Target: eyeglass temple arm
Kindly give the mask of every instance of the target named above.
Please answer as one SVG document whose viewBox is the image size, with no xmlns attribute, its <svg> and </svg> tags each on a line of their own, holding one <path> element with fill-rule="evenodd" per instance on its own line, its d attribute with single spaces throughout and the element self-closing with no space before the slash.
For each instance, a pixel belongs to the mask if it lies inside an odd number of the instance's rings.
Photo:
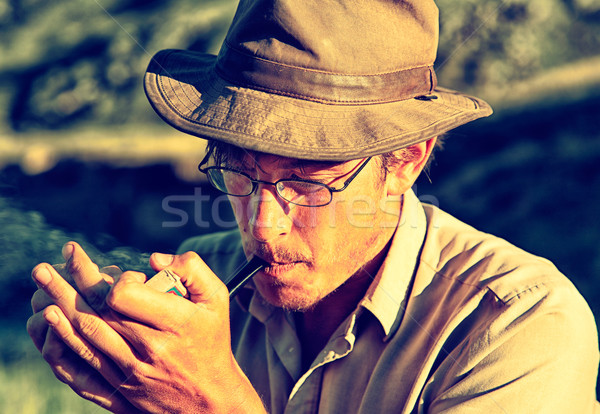
<svg viewBox="0 0 600 414">
<path fill-rule="evenodd" d="M 197 166 L 198 170 L 201 170 L 203 165 L 207 164 L 209 160 L 212 155 L 212 152 L 207 152 L 203 158 Z"/>
<path fill-rule="evenodd" d="M 340 188 L 338 189 L 331 187 L 329 189 L 333 192 L 339 192 L 345 190 L 348 186 L 367 164 L 371 159 L 373 157 L 368 157 L 360 166 L 348 179 L 344 181 L 344 185 Z"/>
</svg>

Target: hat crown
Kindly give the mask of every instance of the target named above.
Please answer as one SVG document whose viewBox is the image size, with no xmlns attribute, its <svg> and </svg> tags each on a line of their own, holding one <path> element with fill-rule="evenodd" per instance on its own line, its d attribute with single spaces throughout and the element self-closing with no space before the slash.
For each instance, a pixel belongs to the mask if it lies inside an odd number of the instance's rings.
<svg viewBox="0 0 600 414">
<path fill-rule="evenodd" d="M 443 88 L 435 88 L 435 74 L 433 70 L 438 38 L 438 11 L 432 0 L 242 0 L 218 56 L 187 50 L 162 50 L 153 57 L 145 76 L 145 90 L 156 112 L 175 128 L 200 137 L 218 140 L 246 149 L 287 157 L 312 160 L 342 161 L 367 157 L 410 146 L 471 121 L 491 114 L 491 108 L 483 100 Z M 410 99 L 429 94 L 428 99 Z"/>
<path fill-rule="evenodd" d="M 241 0 L 217 60 L 216 67 L 219 74 L 228 80 L 243 86 L 325 103 L 374 103 L 401 100 L 428 93 L 436 86 L 433 65 L 436 56 L 438 37 L 438 10 L 432 0 L 401 1 L 367 0 Z"/>
</svg>

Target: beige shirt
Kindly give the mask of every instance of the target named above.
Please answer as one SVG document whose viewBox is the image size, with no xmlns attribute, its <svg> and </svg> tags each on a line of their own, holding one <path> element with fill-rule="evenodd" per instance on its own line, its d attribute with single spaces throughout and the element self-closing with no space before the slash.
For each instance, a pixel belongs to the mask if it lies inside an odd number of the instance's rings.
<svg viewBox="0 0 600 414">
<path fill-rule="evenodd" d="M 599 359 L 597 329 L 589 307 L 570 281 L 548 261 L 525 252 L 496 237 L 478 231 L 432 206 L 422 205 L 413 193 L 406 194 L 402 215 L 387 257 L 363 300 L 352 314 L 339 327 L 307 372 L 302 372 L 300 347 L 291 315 L 266 303 L 252 289 L 241 293 L 231 307 L 232 345 L 236 359 L 253 384 L 271 413 L 480 413 L 593 413 L 597 406 L 595 388 Z M 220 277 L 227 279 L 244 260 L 237 231 L 192 239 L 183 244 L 179 251 L 196 250 Z"/>
</svg>

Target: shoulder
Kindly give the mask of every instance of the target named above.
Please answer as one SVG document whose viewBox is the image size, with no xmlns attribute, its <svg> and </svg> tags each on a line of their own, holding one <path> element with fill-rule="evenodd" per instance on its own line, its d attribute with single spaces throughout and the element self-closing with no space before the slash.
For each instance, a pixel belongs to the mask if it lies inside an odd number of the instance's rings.
<svg viewBox="0 0 600 414">
<path fill-rule="evenodd" d="M 578 295 L 577 291 L 569 279 L 560 272 L 551 261 L 523 250 L 503 239 L 477 230 L 435 207 L 424 205 L 428 223 L 427 234 L 421 257 L 421 264 L 427 265 L 435 276 L 450 280 L 479 289 L 492 291 L 501 302 L 506 303 L 517 300 L 529 294 L 543 295 L 556 289 L 564 290 Z"/>
<path fill-rule="evenodd" d="M 428 223 L 427 235 L 423 248 L 416 280 L 417 290 L 437 298 L 442 298 L 454 317 L 462 318 L 469 313 L 485 327 L 486 335 L 504 335 L 507 330 L 539 327 L 546 339 L 554 341 L 552 346 L 568 348 L 573 341 L 583 341 L 597 349 L 597 330 L 594 317 L 586 301 L 571 281 L 548 260 L 529 253 L 500 238 L 479 231 L 432 206 L 425 206 Z"/>
<path fill-rule="evenodd" d="M 422 315 L 421 326 L 428 326 L 430 335 L 436 335 L 446 351 L 454 350 L 453 357 L 437 365 L 437 372 L 442 381 L 431 381 L 441 408 L 462 393 L 469 396 L 481 391 L 482 383 L 491 385 L 483 392 L 495 395 L 494 399 L 507 407 L 512 407 L 512 396 L 521 394 L 532 401 L 542 399 L 531 412 L 540 412 L 548 404 L 581 404 L 596 400 L 594 386 L 597 374 L 598 352 L 597 328 L 589 306 L 573 284 L 550 261 L 527 252 L 500 238 L 478 231 L 433 206 L 424 206 L 428 222 L 427 233 L 415 282 L 417 286 L 415 302 L 422 303 L 417 315 Z"/>
</svg>

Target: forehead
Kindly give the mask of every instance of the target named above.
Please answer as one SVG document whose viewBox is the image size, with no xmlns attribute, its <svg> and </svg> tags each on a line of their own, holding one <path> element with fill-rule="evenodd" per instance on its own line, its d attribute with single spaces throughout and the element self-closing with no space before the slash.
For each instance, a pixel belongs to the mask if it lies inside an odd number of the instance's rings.
<svg viewBox="0 0 600 414">
<path fill-rule="evenodd" d="M 243 156 L 230 159 L 229 163 L 237 166 L 249 169 L 256 169 L 264 171 L 283 170 L 330 170 L 334 171 L 348 163 L 348 162 L 321 161 L 300 159 L 255 152 L 246 152 Z"/>
</svg>

